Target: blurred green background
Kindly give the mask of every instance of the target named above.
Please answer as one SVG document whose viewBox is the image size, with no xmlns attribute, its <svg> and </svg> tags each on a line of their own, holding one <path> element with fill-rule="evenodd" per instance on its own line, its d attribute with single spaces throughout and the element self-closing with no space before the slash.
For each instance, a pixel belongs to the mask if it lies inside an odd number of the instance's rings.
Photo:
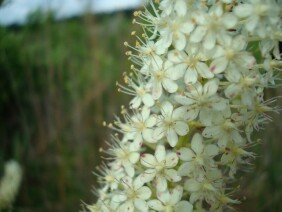
<svg viewBox="0 0 282 212">
<path fill-rule="evenodd" d="M 42 16 L 38 11 L 29 16 L 28 23 L 21 27 L 14 26 L 7 28 L 0 28 L 0 140 L 0 169 L 2 174 L 5 161 L 12 158 L 18 160 L 24 169 L 24 176 L 22 184 L 14 205 L 14 211 L 79 211 L 82 202 L 93 203 L 95 199 L 91 189 L 96 185 L 95 176 L 91 173 L 100 162 L 98 147 L 104 146 L 110 132 L 101 125 L 103 120 L 112 121 L 114 113 L 118 114 L 121 104 L 127 105 L 129 99 L 126 95 L 120 94 L 116 91 L 115 81 L 122 81 L 122 73 L 129 70 L 130 63 L 124 54 L 126 50 L 123 44 L 125 40 L 133 44 L 135 39 L 129 33 L 134 30 L 139 30 L 131 22 L 131 12 L 122 12 L 109 15 L 94 15 L 86 14 L 82 17 L 56 22 L 52 19 L 54 15 Z M 259 156 L 248 173 L 243 174 L 244 178 L 240 178 L 241 188 L 235 193 L 238 198 L 246 197 L 246 201 L 236 209 L 240 211 L 282 211 L 282 147 L 281 140 L 282 134 L 281 115 L 275 115 L 273 123 L 265 127 L 266 131 L 255 136 L 263 138 L 263 144 L 253 147 Z M 269 98 L 275 95 L 281 95 L 281 90 L 266 92 Z M 282 105 L 281 100 L 276 105 Z"/>
</svg>

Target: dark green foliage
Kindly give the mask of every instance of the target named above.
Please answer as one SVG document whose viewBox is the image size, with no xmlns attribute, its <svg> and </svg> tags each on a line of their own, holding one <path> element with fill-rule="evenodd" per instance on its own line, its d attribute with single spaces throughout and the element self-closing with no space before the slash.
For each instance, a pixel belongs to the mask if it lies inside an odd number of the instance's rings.
<svg viewBox="0 0 282 212">
<path fill-rule="evenodd" d="M 108 137 L 106 128 L 102 128 L 102 120 L 112 120 L 113 113 L 118 113 L 119 106 L 125 102 L 124 95 L 117 95 L 115 87 L 115 83 L 129 67 L 129 63 L 124 53 L 123 41 L 132 39 L 129 34 L 132 29 L 131 19 L 126 18 L 123 14 L 115 14 L 110 17 L 102 16 L 97 18 L 90 15 L 66 21 L 54 22 L 52 17 L 43 18 L 37 13 L 32 15 L 27 25 L 23 27 L 0 28 L 0 113 L 1 117 L 0 128 L 1 145 L 0 150 L 0 157 L 1 175 L 3 169 L 4 161 L 13 158 L 19 161 L 24 169 L 24 177 L 20 192 L 14 206 L 15 211 L 78 211 L 82 200 L 91 203 L 95 198 L 91 192 L 95 180 L 91 172 L 99 163 L 99 156 L 98 149 Z"/>
</svg>

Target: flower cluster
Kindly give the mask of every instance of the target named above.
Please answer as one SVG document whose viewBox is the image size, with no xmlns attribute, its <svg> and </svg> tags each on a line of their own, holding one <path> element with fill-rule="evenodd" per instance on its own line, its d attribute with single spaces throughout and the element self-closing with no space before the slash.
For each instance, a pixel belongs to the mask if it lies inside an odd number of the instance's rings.
<svg viewBox="0 0 282 212">
<path fill-rule="evenodd" d="M 265 100 L 263 95 L 265 88 L 276 86 L 277 73 L 281 68 L 281 59 L 279 51 L 279 40 L 282 40 L 281 19 L 281 1 L 267 0 L 163 0 L 154 2 L 149 1 L 144 11 L 135 11 L 133 23 L 141 25 L 144 33 L 139 37 L 134 31 L 132 35 L 136 36 L 136 45 L 125 44 L 129 49 L 127 54 L 132 62 L 131 73 L 124 76 L 125 85 L 117 83 L 119 91 L 133 96 L 128 109 L 122 107 L 122 117 L 117 117 L 113 124 L 106 125 L 114 130 L 109 150 L 105 151 L 110 156 L 110 160 L 99 168 L 98 178 L 101 183 L 101 188 L 97 189 L 98 199 L 95 204 L 86 206 L 89 210 L 106 212 L 115 211 L 119 212 L 148 211 L 182 212 L 197 211 L 221 211 L 233 204 L 238 204 L 238 200 L 232 199 L 230 189 L 239 168 L 246 166 L 255 155 L 250 149 L 254 142 L 252 132 L 261 128 L 270 118 L 267 112 L 275 112 L 279 110 L 271 105 L 276 99 Z"/>
</svg>

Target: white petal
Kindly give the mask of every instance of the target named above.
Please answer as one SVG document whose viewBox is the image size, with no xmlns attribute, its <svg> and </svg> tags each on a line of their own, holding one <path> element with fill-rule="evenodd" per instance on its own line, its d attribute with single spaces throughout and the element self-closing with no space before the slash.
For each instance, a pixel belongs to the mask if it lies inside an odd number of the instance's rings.
<svg viewBox="0 0 282 212">
<path fill-rule="evenodd" d="M 160 176 L 156 177 L 156 187 L 158 192 L 161 192 L 166 190 L 167 188 L 167 181 L 164 177 L 159 175 Z"/>
<path fill-rule="evenodd" d="M 144 182 L 140 177 L 139 175 L 138 178 L 137 176 L 133 183 L 133 186 L 134 190 L 139 190 L 144 184 Z"/>
<path fill-rule="evenodd" d="M 216 79 L 211 79 L 213 80 L 209 80 L 204 86 L 203 90 L 204 94 L 208 95 L 209 96 L 213 95 L 217 92 L 218 88 L 219 81 Z"/>
<path fill-rule="evenodd" d="M 204 156 L 205 155 L 212 157 L 216 156 L 219 152 L 219 148 L 215 145 L 210 144 L 206 145 L 204 152 Z"/>
<path fill-rule="evenodd" d="M 218 58 L 212 61 L 212 63 L 210 65 L 210 69 L 212 73 L 217 74 L 218 74 L 224 71 L 226 68 L 228 64 L 228 61 L 223 57 L 219 57 L 221 58 Z"/>
<path fill-rule="evenodd" d="M 182 136 L 186 135 L 189 131 L 188 125 L 184 122 L 182 121 L 176 121 L 174 127 L 175 130 L 178 135 Z"/>
<path fill-rule="evenodd" d="M 193 68 L 189 67 L 185 73 L 184 78 L 184 82 L 187 84 L 194 84 L 198 79 L 198 74 L 195 68 Z"/>
<path fill-rule="evenodd" d="M 196 68 L 198 73 L 204 78 L 212 78 L 214 75 L 210 70 L 206 63 L 200 62 L 198 62 Z"/>
<path fill-rule="evenodd" d="M 249 69 L 254 68 L 252 67 L 256 64 L 256 60 L 254 56 L 247 52 L 242 52 L 238 58 L 238 61 L 235 61 L 244 67 L 248 68 Z"/>
<path fill-rule="evenodd" d="M 181 0 L 179 0 L 175 2 L 175 6 L 174 6 L 176 13 L 180 16 L 184 16 L 186 15 L 187 7 L 185 2 Z"/>
<path fill-rule="evenodd" d="M 213 48 L 214 48 L 216 41 L 216 34 L 212 31 L 206 34 L 208 35 L 205 36 L 203 44 L 204 48 L 209 50 Z"/>
<path fill-rule="evenodd" d="M 223 9 L 221 4 L 217 4 L 213 5 L 210 9 L 209 14 L 213 16 L 221 17 L 223 13 Z"/>
<path fill-rule="evenodd" d="M 235 38 L 233 38 L 231 46 L 235 51 L 240 51 L 245 49 L 247 45 L 247 38 L 245 36 L 240 35 L 236 36 Z"/>
<path fill-rule="evenodd" d="M 193 204 L 198 200 L 201 198 L 201 193 L 199 192 L 195 192 L 196 193 L 192 193 L 190 196 L 189 201 Z"/>
<path fill-rule="evenodd" d="M 140 180 L 145 183 L 150 182 L 154 179 L 156 174 L 156 170 L 154 169 L 147 169 L 145 172 L 140 175 Z"/>
<path fill-rule="evenodd" d="M 184 56 L 181 51 L 173 50 L 168 53 L 168 58 L 171 62 L 176 63 L 178 64 L 183 62 L 183 58 Z"/>
<path fill-rule="evenodd" d="M 248 106 L 252 106 L 253 102 L 253 97 L 255 92 L 253 91 L 246 91 L 242 93 L 242 97 L 240 98 L 242 98 L 242 102 L 243 104 Z"/>
<path fill-rule="evenodd" d="M 139 107 L 141 103 L 141 98 L 138 96 L 137 96 L 133 98 L 130 102 L 131 107 L 135 109 Z"/>
<path fill-rule="evenodd" d="M 153 136 L 153 130 L 151 129 L 145 129 L 142 134 L 143 135 L 143 139 L 147 142 L 151 143 L 155 143 L 158 141 L 154 139 Z"/>
<path fill-rule="evenodd" d="M 186 38 L 184 34 L 180 33 L 174 33 L 174 37 L 173 42 L 174 46 L 178 51 L 179 49 L 179 51 L 184 49 L 186 45 Z"/>
<path fill-rule="evenodd" d="M 184 188 L 189 191 L 191 192 L 195 192 L 200 190 L 201 186 L 201 184 L 197 181 L 194 179 L 188 179 L 185 183 Z"/>
<path fill-rule="evenodd" d="M 170 128 L 167 130 L 167 134 L 166 137 L 168 141 L 168 143 L 169 143 L 171 147 L 175 147 L 178 141 L 178 137 L 175 131 L 176 130 L 174 130 Z"/>
<path fill-rule="evenodd" d="M 202 26 L 198 26 L 191 34 L 190 41 L 194 43 L 197 43 L 201 41 L 206 33 L 207 29 L 207 28 Z"/>
<path fill-rule="evenodd" d="M 211 138 L 217 136 L 218 136 L 221 131 L 221 128 L 218 126 L 210 126 L 208 127 L 207 127 L 203 130 L 202 135 L 207 138 Z"/>
<path fill-rule="evenodd" d="M 155 100 L 159 99 L 162 94 L 162 86 L 161 82 L 155 81 L 154 83 L 153 81 L 152 88 L 152 96 L 154 100 Z"/>
<path fill-rule="evenodd" d="M 253 32 L 257 25 L 258 25 L 259 19 L 257 16 L 251 16 L 248 20 L 246 24 L 245 25 L 245 26 L 247 30 Z"/>
<path fill-rule="evenodd" d="M 173 81 L 174 80 L 168 79 L 164 79 L 162 82 L 162 84 L 165 90 L 169 92 L 169 93 L 173 93 L 177 91 L 178 87 L 178 84 Z"/>
<path fill-rule="evenodd" d="M 252 14 L 253 10 L 252 5 L 248 4 L 241 4 L 239 5 L 234 8 L 234 12 L 238 17 L 243 18 L 241 17 L 246 17 Z"/>
<path fill-rule="evenodd" d="M 166 131 L 167 130 L 163 128 L 165 127 L 157 127 L 153 132 L 152 138 L 156 141 L 157 141 L 164 137 Z"/>
<path fill-rule="evenodd" d="M 199 113 L 199 109 L 195 108 L 194 110 L 189 110 L 187 114 L 188 119 L 186 120 L 191 121 L 195 119 L 196 119 Z"/>
<path fill-rule="evenodd" d="M 147 212 L 148 211 L 148 207 L 147 202 L 141 199 L 135 199 L 134 204 L 136 208 L 143 212 Z"/>
<path fill-rule="evenodd" d="M 149 118 L 150 114 L 150 109 L 147 107 L 143 107 L 142 111 L 141 112 L 143 122 L 144 121 Z"/>
<path fill-rule="evenodd" d="M 187 96 L 180 95 L 176 95 L 175 98 L 176 102 L 177 102 L 183 105 L 187 105 L 187 106 L 195 103 L 195 101 L 193 99 L 189 98 L 185 97 Z"/>
<path fill-rule="evenodd" d="M 170 181 L 171 182 L 179 182 L 181 179 L 182 178 L 178 175 L 176 170 L 172 169 L 166 169 L 165 172 L 166 179 Z"/>
<path fill-rule="evenodd" d="M 162 203 L 166 204 L 165 205 L 169 203 L 170 198 L 170 194 L 168 190 L 166 190 L 162 192 L 157 192 L 157 195 L 158 199 L 162 201 Z"/>
<path fill-rule="evenodd" d="M 192 212 L 193 210 L 193 206 L 190 202 L 186 201 L 181 201 L 174 207 L 175 211 L 176 212 Z"/>
<path fill-rule="evenodd" d="M 198 133 L 197 133 L 193 136 L 192 140 L 191 145 L 192 150 L 197 154 L 199 154 L 203 152 L 204 148 L 204 146 L 202 142 L 203 140 L 202 136 Z"/>
<path fill-rule="evenodd" d="M 166 155 L 165 159 L 166 163 L 166 167 L 169 168 L 175 167 L 176 166 L 178 162 L 178 158 L 176 153 L 172 152 L 170 152 Z"/>
<path fill-rule="evenodd" d="M 165 117 L 170 117 L 173 111 L 173 105 L 169 102 L 168 101 L 164 102 L 161 106 L 161 114 Z"/>
<path fill-rule="evenodd" d="M 179 107 L 174 110 L 172 115 L 172 119 L 175 120 L 187 120 L 188 116 L 187 118 L 187 111 L 189 107 L 183 106 L 181 107 Z"/>
<path fill-rule="evenodd" d="M 212 125 L 212 121 L 213 117 L 215 111 L 213 111 L 209 109 L 204 108 L 200 111 L 199 115 L 199 119 L 201 123 L 205 126 L 210 126 Z"/>
<path fill-rule="evenodd" d="M 140 154 L 136 152 L 132 152 L 129 157 L 129 161 L 133 164 L 134 164 L 139 160 Z"/>
<path fill-rule="evenodd" d="M 193 30 L 195 26 L 195 24 L 189 20 L 185 21 L 181 26 L 181 30 L 180 28 L 181 32 L 182 32 L 186 34 L 190 34 Z"/>
<path fill-rule="evenodd" d="M 233 14 L 229 13 L 225 13 L 222 17 L 222 19 L 221 19 L 223 22 L 224 26 L 228 29 L 230 29 L 236 25 L 237 21 L 236 15 L 235 17 Z"/>
<path fill-rule="evenodd" d="M 194 167 L 192 162 L 185 162 L 187 163 L 183 163 L 179 168 L 178 171 L 178 175 L 181 176 L 187 176 L 193 171 Z"/>
<path fill-rule="evenodd" d="M 163 30 L 161 34 L 161 38 L 160 40 L 156 42 L 157 48 L 160 45 L 167 48 L 170 46 L 173 40 L 173 33 L 170 32 L 170 29 L 166 29 L 168 30 Z"/>
<path fill-rule="evenodd" d="M 134 176 L 135 170 L 131 163 L 127 162 L 129 163 L 124 162 L 123 165 L 123 166 L 125 170 L 128 175 L 128 176 L 133 177 Z"/>
<path fill-rule="evenodd" d="M 157 56 L 155 56 L 152 63 L 151 62 L 151 67 L 149 68 L 151 68 L 155 71 L 160 69 L 163 65 L 163 59 L 162 61 L 161 57 Z"/>
<path fill-rule="evenodd" d="M 157 120 L 155 116 L 150 116 L 145 122 L 145 126 L 148 128 L 150 128 L 154 126 L 156 124 Z"/>
<path fill-rule="evenodd" d="M 146 167 L 150 168 L 154 168 L 157 163 L 156 159 L 153 155 L 149 154 L 141 154 L 141 156 L 140 160 L 141 164 L 145 166 Z"/>
<path fill-rule="evenodd" d="M 166 158 L 166 154 L 165 147 L 163 145 L 159 145 L 156 147 L 155 156 L 158 162 L 163 162 Z"/>
<path fill-rule="evenodd" d="M 181 200 L 183 192 L 183 188 L 180 186 L 176 186 L 171 193 L 170 198 L 170 204 L 173 205 L 174 205 Z"/>
<path fill-rule="evenodd" d="M 127 201 L 119 207 L 117 211 L 118 212 L 133 212 L 134 210 L 134 206 L 132 201 Z"/>
<path fill-rule="evenodd" d="M 230 84 L 225 90 L 224 92 L 226 97 L 230 98 L 234 98 L 235 97 L 240 93 L 242 88 L 241 89 L 240 85 L 236 84 Z"/>
<path fill-rule="evenodd" d="M 191 161 L 192 159 L 195 155 L 192 150 L 191 150 L 188 148 L 183 147 L 182 149 L 181 147 L 181 149 L 177 151 L 177 154 L 180 159 L 184 161 Z"/>
<path fill-rule="evenodd" d="M 212 102 L 212 109 L 213 109 L 217 111 L 221 111 L 225 110 L 228 105 L 228 100 L 224 99 L 220 97 L 215 97 Z"/>
<path fill-rule="evenodd" d="M 154 210 L 159 211 L 160 211 L 164 210 L 164 206 L 162 204 L 159 200 L 152 200 L 148 201 L 148 206 Z"/>
<path fill-rule="evenodd" d="M 140 190 L 139 188 L 137 192 L 138 198 L 145 200 L 149 199 L 150 198 L 152 193 L 150 189 L 146 186 L 141 187 Z"/>
<path fill-rule="evenodd" d="M 181 64 L 177 64 L 170 68 L 170 70 L 169 68 L 167 72 L 168 74 L 170 79 L 173 80 L 177 80 L 181 78 L 181 76 L 182 78 L 185 71 L 187 68 L 187 64 L 183 63 L 179 63 Z"/>
</svg>

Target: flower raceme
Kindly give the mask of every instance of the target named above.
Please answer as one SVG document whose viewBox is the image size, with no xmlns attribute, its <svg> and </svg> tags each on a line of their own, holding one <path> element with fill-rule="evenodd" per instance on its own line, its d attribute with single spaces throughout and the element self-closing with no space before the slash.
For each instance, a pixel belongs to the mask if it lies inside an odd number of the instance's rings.
<svg viewBox="0 0 282 212">
<path fill-rule="evenodd" d="M 281 59 L 279 51 L 279 42 L 282 38 L 281 24 L 281 1 L 269 0 L 208 0 L 204 1 L 194 0 L 162 0 L 154 2 L 149 1 L 142 11 L 135 11 L 133 23 L 140 25 L 144 33 L 139 36 L 135 32 L 131 33 L 137 39 L 135 47 L 125 42 L 129 50 L 127 54 L 132 62 L 131 73 L 124 76 L 125 86 L 117 82 L 118 90 L 132 96 L 128 110 L 122 107 L 122 117 L 116 117 L 116 121 L 108 126 L 115 131 L 106 153 L 110 156 L 109 160 L 100 167 L 97 176 L 102 188 L 96 189 L 98 199 L 96 204 L 86 206 L 90 211 L 105 212 L 115 211 L 119 212 L 150 211 L 180 212 L 201 211 L 223 211 L 241 202 L 231 198 L 230 191 L 238 169 L 248 165 L 251 158 L 255 156 L 249 148 L 257 141 L 252 139 L 253 130 L 258 130 L 271 119 L 267 113 L 280 111 L 273 104 L 277 98 L 266 100 L 263 95 L 266 88 L 276 87 L 277 74 L 281 69 Z"/>
</svg>

